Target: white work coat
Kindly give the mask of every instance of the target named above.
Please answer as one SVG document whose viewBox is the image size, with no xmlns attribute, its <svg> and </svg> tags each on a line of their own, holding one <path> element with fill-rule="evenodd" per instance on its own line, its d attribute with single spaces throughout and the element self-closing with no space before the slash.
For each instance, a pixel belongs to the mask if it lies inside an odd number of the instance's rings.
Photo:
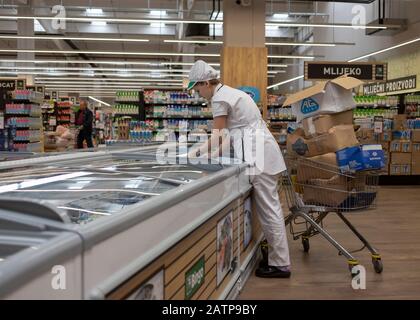
<svg viewBox="0 0 420 320">
<path fill-rule="evenodd" d="M 227 116 L 227 128 L 231 136 L 234 136 L 234 144 L 235 156 L 250 164 L 252 167 L 256 168 L 255 173 L 262 172 L 270 175 L 274 175 L 286 170 L 285 163 L 278 144 L 264 122 L 259 109 L 251 97 L 246 93 L 240 90 L 224 85 L 220 84 L 216 86 L 211 102 L 213 117 L 223 116 Z"/>
</svg>

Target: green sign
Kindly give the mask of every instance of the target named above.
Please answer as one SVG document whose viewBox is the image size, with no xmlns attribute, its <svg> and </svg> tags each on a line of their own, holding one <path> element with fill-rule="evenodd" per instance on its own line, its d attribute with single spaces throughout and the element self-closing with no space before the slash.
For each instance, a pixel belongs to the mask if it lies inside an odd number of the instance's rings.
<svg viewBox="0 0 420 320">
<path fill-rule="evenodd" d="M 204 254 L 185 274 L 185 299 L 188 300 L 195 294 L 202 285 L 204 283 L 205 277 L 205 259 Z"/>
</svg>

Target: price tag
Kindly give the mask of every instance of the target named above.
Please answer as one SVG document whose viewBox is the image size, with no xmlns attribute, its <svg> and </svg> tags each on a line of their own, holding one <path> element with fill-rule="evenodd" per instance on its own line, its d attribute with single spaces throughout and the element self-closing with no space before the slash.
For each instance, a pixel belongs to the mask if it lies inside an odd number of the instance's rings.
<svg viewBox="0 0 420 320">
<path fill-rule="evenodd" d="M 374 119 L 374 133 L 381 134 L 383 131 L 383 117 L 381 116 L 375 116 Z"/>
</svg>

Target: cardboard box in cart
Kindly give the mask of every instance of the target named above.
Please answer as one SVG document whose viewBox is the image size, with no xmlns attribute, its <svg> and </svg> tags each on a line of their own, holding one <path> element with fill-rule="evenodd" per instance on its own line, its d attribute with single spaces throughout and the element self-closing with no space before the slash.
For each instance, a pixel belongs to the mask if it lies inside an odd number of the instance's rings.
<svg viewBox="0 0 420 320">
<path fill-rule="evenodd" d="M 308 157 L 312 157 L 338 151 L 347 147 L 358 145 L 359 143 L 355 135 L 354 130 L 352 125 L 340 125 L 332 128 L 325 134 L 310 138 L 305 137 L 303 130 L 299 129 L 287 136 L 287 151 L 289 155 L 296 155 Z"/>
<path fill-rule="evenodd" d="M 302 125 L 306 136 L 315 136 L 327 133 L 330 129 L 338 125 L 353 125 L 353 110 L 348 110 L 340 113 L 324 115 L 320 115 L 308 118 L 302 119 Z"/>
<path fill-rule="evenodd" d="M 291 105 L 293 114 L 295 114 L 297 118 L 297 122 L 301 122 L 303 119 L 323 114 L 328 114 L 337 113 L 353 109 L 357 106 L 352 95 L 352 89 L 360 86 L 363 82 L 355 78 L 344 76 L 325 82 L 319 82 L 314 86 L 289 96 L 284 103 L 284 105 Z"/>
</svg>

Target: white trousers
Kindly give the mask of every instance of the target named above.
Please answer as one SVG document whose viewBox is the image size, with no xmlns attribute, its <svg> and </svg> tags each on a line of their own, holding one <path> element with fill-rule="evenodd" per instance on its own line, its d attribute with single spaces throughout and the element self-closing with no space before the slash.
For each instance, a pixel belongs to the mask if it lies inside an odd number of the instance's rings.
<svg viewBox="0 0 420 320">
<path fill-rule="evenodd" d="M 253 195 L 253 199 L 256 206 L 257 214 L 265 237 L 268 243 L 268 262 L 270 266 L 289 266 L 290 264 L 289 250 L 284 219 L 277 189 L 279 174 L 273 175 L 269 175 L 265 173 L 261 173 L 256 175 L 251 176 L 251 182 L 254 188 Z"/>
</svg>

